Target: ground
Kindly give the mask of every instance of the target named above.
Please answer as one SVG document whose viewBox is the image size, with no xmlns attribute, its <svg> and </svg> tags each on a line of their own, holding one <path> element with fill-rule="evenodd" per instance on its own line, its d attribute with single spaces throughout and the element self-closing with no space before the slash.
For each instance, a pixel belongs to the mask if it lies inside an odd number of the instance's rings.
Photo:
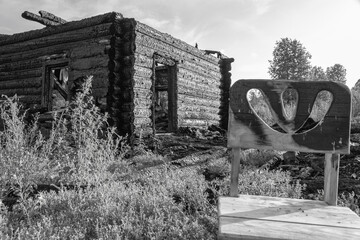
<svg viewBox="0 0 360 240">
<path fill-rule="evenodd" d="M 169 161 L 173 161 L 174 164 L 186 165 L 190 166 L 203 164 L 216 158 L 227 157 L 229 160 L 229 151 L 226 147 L 226 136 L 222 135 L 216 131 L 203 131 L 196 129 L 184 129 L 181 134 L 170 135 L 168 134 L 158 135 L 156 137 L 158 144 L 157 150 L 159 154 L 170 156 Z M 259 169 L 266 168 L 271 170 L 280 169 L 290 171 L 294 181 L 298 180 L 303 184 L 307 184 L 304 193 L 304 198 L 310 198 L 320 190 L 323 189 L 324 181 L 324 154 L 301 153 L 297 153 L 295 162 L 288 164 L 283 156 L 283 152 L 278 152 L 260 161 L 258 159 L 256 164 Z M 351 153 L 346 155 L 341 155 L 340 159 L 339 180 L 339 193 L 345 192 L 349 193 L 353 192 L 360 197 L 360 133 L 355 129 L 351 135 L 351 145 L 350 149 Z"/>
</svg>

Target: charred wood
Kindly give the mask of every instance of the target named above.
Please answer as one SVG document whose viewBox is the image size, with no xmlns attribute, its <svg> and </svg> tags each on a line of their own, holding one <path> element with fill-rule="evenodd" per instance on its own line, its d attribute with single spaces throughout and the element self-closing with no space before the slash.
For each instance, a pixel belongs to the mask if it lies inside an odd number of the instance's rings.
<svg viewBox="0 0 360 240">
<path fill-rule="evenodd" d="M 23 12 L 21 16 L 26 19 L 29 20 L 37 22 L 46 26 L 54 26 L 62 24 L 42 17 L 33 13 L 26 11 L 24 12 Z"/>
<path fill-rule="evenodd" d="M 116 12 L 113 12 L 93 17 L 60 25 L 53 28 L 46 28 L 39 30 L 35 30 L 27 32 L 15 34 L 10 36 L 6 38 L 0 39 L 0 46 L 22 42 L 42 37 L 45 37 L 70 31 L 79 30 L 92 26 L 98 25 L 106 23 L 112 23 L 116 19 L 121 19 L 123 18 L 121 14 Z"/>
<path fill-rule="evenodd" d="M 0 47 L 0 55 L 5 54 L 24 51 L 25 50 L 32 50 L 55 45 L 60 44 L 79 41 L 106 36 L 110 36 L 110 31 L 109 29 L 112 23 L 105 23 L 103 24 L 97 25 L 75 30 L 60 33 L 56 33 L 56 32 L 51 35 L 47 36 L 40 36 L 37 38 L 26 41 L 6 45 L 6 47 Z"/>
<path fill-rule="evenodd" d="M 105 35 L 104 37 L 101 37 L 93 39 L 89 39 L 78 41 L 71 42 L 67 43 L 62 43 L 55 45 L 51 46 L 47 46 L 31 50 L 27 49 L 24 51 L 15 52 L 7 54 L 0 55 L 0 64 L 1 64 L 23 60 L 33 59 L 47 55 L 52 54 L 64 53 L 70 49 L 69 56 L 70 57 L 78 58 L 95 56 L 98 55 L 105 55 L 107 45 L 99 43 L 100 41 L 108 39 Z"/>
<path fill-rule="evenodd" d="M 36 77 L 38 78 L 31 78 L 23 79 L 19 80 L 15 78 L 11 81 L 0 81 L 0 88 L 1 90 L 8 89 L 30 88 L 37 88 L 42 86 L 42 78 Z"/>
<path fill-rule="evenodd" d="M 48 19 L 54 22 L 56 22 L 60 24 L 63 24 L 67 22 L 67 21 L 53 14 L 43 10 L 40 10 L 39 13 L 42 18 Z"/>
</svg>

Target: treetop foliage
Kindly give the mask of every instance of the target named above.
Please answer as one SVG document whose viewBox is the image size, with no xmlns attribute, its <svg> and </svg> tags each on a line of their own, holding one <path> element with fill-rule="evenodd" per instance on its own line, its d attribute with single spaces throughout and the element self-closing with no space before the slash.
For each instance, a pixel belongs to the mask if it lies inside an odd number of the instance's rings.
<svg viewBox="0 0 360 240">
<path fill-rule="evenodd" d="M 346 84 L 346 69 L 340 64 L 336 64 L 334 66 L 328 67 L 327 66 L 326 72 L 326 76 L 329 81 L 339 82 L 345 84 Z"/>
<path fill-rule="evenodd" d="M 273 60 L 269 60 L 270 66 L 268 71 L 272 79 L 278 79 L 301 80 L 305 80 L 307 77 L 311 68 L 310 60 L 312 56 L 306 49 L 299 41 L 295 39 L 293 40 L 289 38 L 283 38 L 279 41 L 277 41 L 273 52 Z"/>
<path fill-rule="evenodd" d="M 270 65 L 268 71 L 272 79 L 285 79 L 289 80 L 312 81 L 332 81 L 341 83 L 346 84 L 346 70 L 343 65 L 337 63 L 332 66 L 326 68 L 326 72 L 322 67 L 318 66 L 311 66 L 310 60 L 312 56 L 306 49 L 301 42 L 295 39 L 286 38 L 282 38 L 276 42 L 275 47 L 273 51 L 273 59 L 269 61 Z"/>
</svg>

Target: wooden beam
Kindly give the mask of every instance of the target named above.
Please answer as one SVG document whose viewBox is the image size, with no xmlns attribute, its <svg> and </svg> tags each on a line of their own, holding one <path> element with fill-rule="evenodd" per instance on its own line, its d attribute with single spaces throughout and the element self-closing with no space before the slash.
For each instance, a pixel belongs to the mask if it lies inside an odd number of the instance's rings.
<svg viewBox="0 0 360 240">
<path fill-rule="evenodd" d="M 62 24 L 55 28 L 45 28 L 38 30 L 34 30 L 26 32 L 14 34 L 9 36 L 5 38 L 0 38 L 0 43 L 1 49 L 5 45 L 21 42 L 51 35 L 80 29 L 105 23 L 111 23 L 117 19 L 122 19 L 122 14 L 114 12 L 110 12 L 105 14 L 77 21 L 74 21 L 68 24 Z"/>
<path fill-rule="evenodd" d="M 219 197 L 219 234 L 217 239 L 259 239 L 263 240 L 276 239 L 303 239 L 319 240 L 330 239 L 360 239 L 360 218 L 352 211 L 346 207 L 342 207 L 328 206 L 324 201 L 285 198 L 262 196 L 240 195 L 239 198 L 223 197 Z"/>
<path fill-rule="evenodd" d="M 86 27 L 80 29 L 67 31 L 68 32 L 55 32 L 51 35 L 47 36 L 38 36 L 38 38 L 22 42 L 11 44 L 5 46 L 1 46 L 1 40 L 0 43 L 0 55 L 7 54 L 17 53 L 27 51 L 29 50 L 42 51 L 41 48 L 48 48 L 51 50 L 52 46 L 60 44 L 98 38 L 111 35 L 110 26 L 111 28 L 112 23 L 106 23 L 97 25 Z M 61 27 L 66 25 L 62 25 Z"/>
<path fill-rule="evenodd" d="M 58 24 L 63 24 L 67 22 L 67 21 L 53 14 L 43 10 L 40 10 L 39 13 L 41 17 L 52 21 L 55 22 L 60 23 Z"/>
<path fill-rule="evenodd" d="M 338 186 L 339 168 L 340 156 L 339 154 L 325 154 L 325 158 L 324 183 L 324 201 L 330 205 L 337 206 Z"/>
<path fill-rule="evenodd" d="M 46 26 L 53 26 L 60 25 L 60 23 L 56 22 L 53 21 L 42 17 L 33 13 L 26 11 L 24 12 L 23 12 L 21 16 L 26 19 L 29 20 L 37 22 Z"/>
<path fill-rule="evenodd" d="M 230 196 L 233 197 L 238 197 L 238 189 L 239 171 L 240 165 L 241 149 L 239 148 L 234 148 L 232 149 L 231 170 L 231 175 L 230 192 Z"/>
</svg>

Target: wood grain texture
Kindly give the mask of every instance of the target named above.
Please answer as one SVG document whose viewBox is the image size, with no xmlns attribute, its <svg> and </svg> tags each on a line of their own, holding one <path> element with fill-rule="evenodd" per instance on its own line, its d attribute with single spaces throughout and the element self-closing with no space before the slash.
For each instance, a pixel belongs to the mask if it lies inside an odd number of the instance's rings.
<svg viewBox="0 0 360 240">
<path fill-rule="evenodd" d="M 238 183 L 239 178 L 240 162 L 241 153 L 241 149 L 239 148 L 233 148 L 232 150 L 231 169 L 231 173 L 230 192 L 230 196 L 233 197 L 237 197 L 238 195 L 238 189 L 239 181 Z"/>
<path fill-rule="evenodd" d="M 95 16 L 77 21 L 68 22 L 55 27 L 47 28 L 20 33 L 7 36 L 0 39 L 0 47 L 12 44 L 26 41 L 35 39 L 41 37 L 45 37 L 60 33 L 81 29 L 91 26 L 93 26 L 105 23 L 111 23 L 115 20 L 123 18 L 121 14 L 114 12 L 104 14 Z"/>
<path fill-rule="evenodd" d="M 296 199 L 269 197 L 259 196 L 241 195 L 237 198 L 229 197 L 220 197 L 219 202 L 219 232 L 218 239 L 360 239 L 360 218 L 353 212 L 349 208 L 341 207 L 328 206 L 325 202 L 319 201 Z"/>
<path fill-rule="evenodd" d="M 239 80 L 231 86 L 230 93 L 229 128 L 228 143 L 228 147 L 236 147 L 266 149 L 274 149 L 286 151 L 318 152 L 323 153 L 349 153 L 350 149 L 349 139 L 350 130 L 351 95 L 349 89 L 344 85 L 333 82 L 300 82 L 281 80 L 277 81 L 271 80 Z M 286 133 L 276 131 L 264 123 L 252 110 L 246 98 L 246 94 L 251 89 L 260 89 L 266 97 L 276 122 Z M 333 102 L 328 112 L 322 121 L 317 124 L 311 131 L 306 131 L 302 133 L 297 132 L 302 126 L 308 118 L 310 114 L 308 109 L 312 106 L 317 95 L 321 90 L 327 90 L 333 94 Z M 298 105 L 296 115 L 293 120 L 287 120 L 283 113 L 281 97 L 281 93 L 288 88 L 297 89 L 299 96 Z"/>
<path fill-rule="evenodd" d="M 37 22 L 46 26 L 56 26 L 61 24 L 61 23 L 53 21 L 43 17 L 27 11 L 24 11 L 21 16 L 26 19 L 29 20 Z"/>
<path fill-rule="evenodd" d="M 325 160 L 324 181 L 324 201 L 330 205 L 337 206 L 338 190 L 339 167 L 340 159 L 340 155 L 338 154 L 325 154 Z"/>
</svg>

